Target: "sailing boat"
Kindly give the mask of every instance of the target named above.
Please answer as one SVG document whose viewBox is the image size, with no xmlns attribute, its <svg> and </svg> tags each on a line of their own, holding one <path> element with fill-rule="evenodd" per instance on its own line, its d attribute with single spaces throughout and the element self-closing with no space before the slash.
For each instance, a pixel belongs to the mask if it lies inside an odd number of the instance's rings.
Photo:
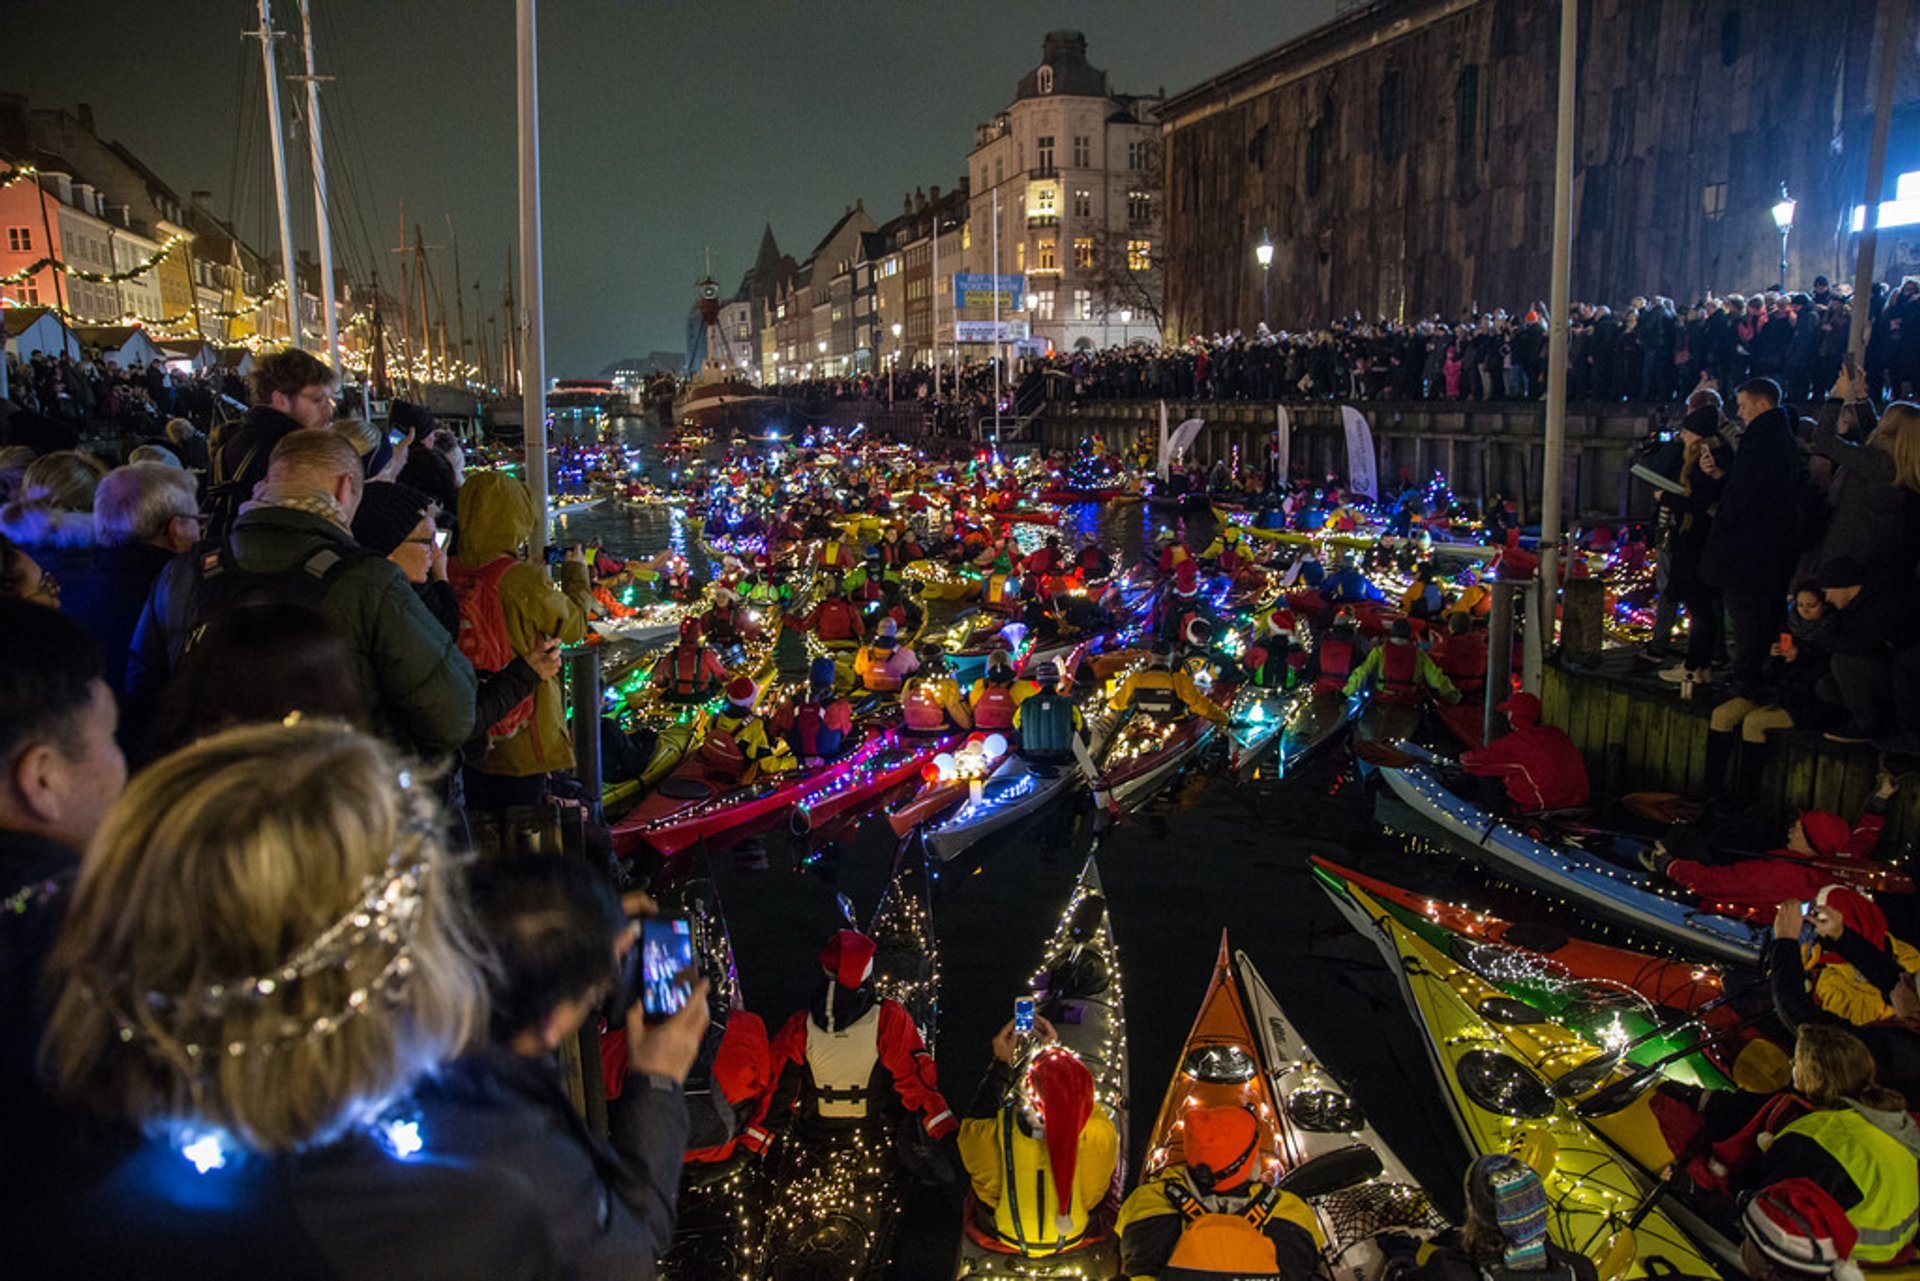
<svg viewBox="0 0 1920 1281">
<path fill-rule="evenodd" d="M 732 348 L 719 322 L 720 287 L 710 274 L 697 283 L 697 312 L 704 331 L 704 356 L 673 403 L 673 422 L 679 426 L 724 439 L 726 435 L 773 436 L 784 423 L 787 405 L 783 398 L 767 394 L 752 384 L 729 358 Z"/>
</svg>

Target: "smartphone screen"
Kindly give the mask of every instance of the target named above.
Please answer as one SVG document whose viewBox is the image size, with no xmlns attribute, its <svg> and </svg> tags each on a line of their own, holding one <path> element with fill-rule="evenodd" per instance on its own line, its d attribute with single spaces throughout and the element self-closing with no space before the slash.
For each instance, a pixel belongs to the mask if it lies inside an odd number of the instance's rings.
<svg viewBox="0 0 1920 1281">
<path fill-rule="evenodd" d="M 390 428 L 388 432 L 390 443 L 397 448 L 406 438 L 408 434 L 405 429 L 399 428 Z"/>
<path fill-rule="evenodd" d="M 648 918 L 642 922 L 640 970 L 643 1011 L 651 1018 L 668 1018 L 684 1007 L 691 993 L 690 970 L 693 963 L 693 948 L 690 921 L 685 918 Z"/>
<path fill-rule="evenodd" d="M 1030 1033 L 1034 1028 L 1035 1002 L 1030 998 L 1018 998 L 1015 1003 L 1014 1027 L 1015 1033 Z"/>
<path fill-rule="evenodd" d="M 450 537 L 450 531 L 442 529 L 437 529 L 434 535 L 434 539 L 436 548 L 443 550 L 447 547 L 448 541 Z"/>
</svg>

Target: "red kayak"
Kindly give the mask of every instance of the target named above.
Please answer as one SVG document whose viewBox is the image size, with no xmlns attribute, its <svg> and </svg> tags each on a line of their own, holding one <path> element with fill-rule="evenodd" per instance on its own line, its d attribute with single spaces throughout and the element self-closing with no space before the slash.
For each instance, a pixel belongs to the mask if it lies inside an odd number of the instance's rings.
<svg viewBox="0 0 1920 1281">
<path fill-rule="evenodd" d="M 941 752 L 953 749 L 962 741 L 962 734 L 919 736 L 892 729 L 872 742 L 863 759 L 824 781 L 817 780 L 795 803 L 794 824 L 803 830 L 815 830 L 828 823 L 878 805 L 893 792 L 921 781 L 928 764 Z"/>
</svg>

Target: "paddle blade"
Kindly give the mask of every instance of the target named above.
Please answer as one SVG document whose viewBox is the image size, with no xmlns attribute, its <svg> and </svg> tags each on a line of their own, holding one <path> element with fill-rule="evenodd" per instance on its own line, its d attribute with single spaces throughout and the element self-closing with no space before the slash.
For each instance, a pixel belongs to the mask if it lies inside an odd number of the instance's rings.
<svg viewBox="0 0 1920 1281">
<path fill-rule="evenodd" d="M 836 895 L 836 900 L 843 918 L 850 928 L 858 930 L 860 927 L 858 922 L 854 903 L 848 894 L 841 892 Z"/>
<path fill-rule="evenodd" d="M 1608 1116 L 1621 1111 L 1633 1104 L 1643 1092 L 1660 1079 L 1658 1071 L 1648 1070 L 1623 1079 L 1574 1105 L 1575 1112 L 1583 1118 Z"/>
<path fill-rule="evenodd" d="M 1622 1056 L 1623 1050 L 1617 1049 L 1604 1052 L 1578 1065 L 1560 1077 L 1548 1084 L 1548 1091 L 1553 1097 L 1563 1099 L 1575 1097 L 1594 1088 L 1612 1072 Z"/>
<path fill-rule="evenodd" d="M 1313 1157 L 1285 1174 L 1279 1182 L 1280 1189 L 1307 1200 L 1354 1186 L 1380 1176 L 1385 1171 L 1379 1154 L 1369 1146 L 1356 1144 Z"/>
<path fill-rule="evenodd" d="M 1595 1261 L 1599 1281 L 1618 1281 L 1626 1275 L 1638 1256 L 1638 1245 L 1636 1235 L 1632 1228 L 1623 1228 L 1611 1236 Z"/>
</svg>

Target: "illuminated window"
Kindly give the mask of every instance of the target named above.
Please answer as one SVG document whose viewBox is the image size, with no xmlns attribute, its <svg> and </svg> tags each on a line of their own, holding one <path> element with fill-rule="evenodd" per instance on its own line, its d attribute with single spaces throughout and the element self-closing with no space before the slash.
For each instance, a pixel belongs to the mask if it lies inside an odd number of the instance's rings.
<svg viewBox="0 0 1920 1281">
<path fill-rule="evenodd" d="M 1090 137 L 1077 135 L 1072 138 L 1072 147 L 1073 165 L 1077 167 L 1087 167 L 1091 164 L 1090 143 Z"/>
<path fill-rule="evenodd" d="M 1127 245 L 1128 270 L 1136 272 L 1143 272 L 1151 269 L 1151 242 L 1147 240 L 1128 240 Z"/>
<path fill-rule="evenodd" d="M 971 245 L 970 228 L 970 223 L 966 223 L 961 225 L 961 246 L 963 250 L 970 249 Z"/>
<path fill-rule="evenodd" d="M 1130 220 L 1137 223 L 1150 221 L 1152 216 L 1152 198 L 1150 192 L 1134 190 L 1128 192 L 1128 215 Z"/>
<path fill-rule="evenodd" d="M 1074 319 L 1084 320 L 1092 320 L 1092 299 L 1090 290 L 1077 288 L 1074 292 Z"/>
<path fill-rule="evenodd" d="M 1073 241 L 1073 258 L 1076 268 L 1087 269 L 1093 267 L 1094 255 L 1094 243 L 1091 237 L 1076 237 Z"/>
<path fill-rule="evenodd" d="M 1026 268 L 1026 242 L 1022 240 L 1017 242 L 1015 247 L 1016 253 L 1016 273 L 1024 272 Z"/>
<path fill-rule="evenodd" d="M 1896 182 L 1894 199 L 1880 203 L 1876 223 L 1877 227 L 1882 230 L 1920 224 L 1920 170 L 1901 173 Z M 1851 230 L 1856 233 L 1863 231 L 1865 226 L 1864 207 L 1855 206 L 1852 213 Z"/>
<path fill-rule="evenodd" d="M 1702 198 L 1703 212 L 1708 221 L 1719 221 L 1726 213 L 1727 194 L 1727 182 L 1717 182 L 1706 184 L 1703 188 Z"/>
<path fill-rule="evenodd" d="M 1034 187 L 1030 193 L 1032 201 L 1031 211 L 1034 216 L 1054 216 L 1057 212 L 1056 205 L 1057 193 L 1055 188 L 1050 185 Z"/>
<path fill-rule="evenodd" d="M 1074 194 L 1074 217 L 1083 219 L 1091 217 L 1091 192 L 1087 189 L 1075 189 Z"/>
<path fill-rule="evenodd" d="M 1056 269 L 1056 244 L 1052 238 L 1046 238 L 1038 241 L 1036 245 L 1035 261 L 1034 265 L 1036 270 L 1048 271 Z"/>
<path fill-rule="evenodd" d="M 31 228 L 27 227 L 9 227 L 7 231 L 8 249 L 15 252 L 32 252 L 33 246 Z"/>
<path fill-rule="evenodd" d="M 1030 291 L 1026 296 L 1030 317 L 1036 321 L 1051 321 L 1054 317 L 1054 302 L 1055 294 L 1053 289 Z"/>
</svg>

